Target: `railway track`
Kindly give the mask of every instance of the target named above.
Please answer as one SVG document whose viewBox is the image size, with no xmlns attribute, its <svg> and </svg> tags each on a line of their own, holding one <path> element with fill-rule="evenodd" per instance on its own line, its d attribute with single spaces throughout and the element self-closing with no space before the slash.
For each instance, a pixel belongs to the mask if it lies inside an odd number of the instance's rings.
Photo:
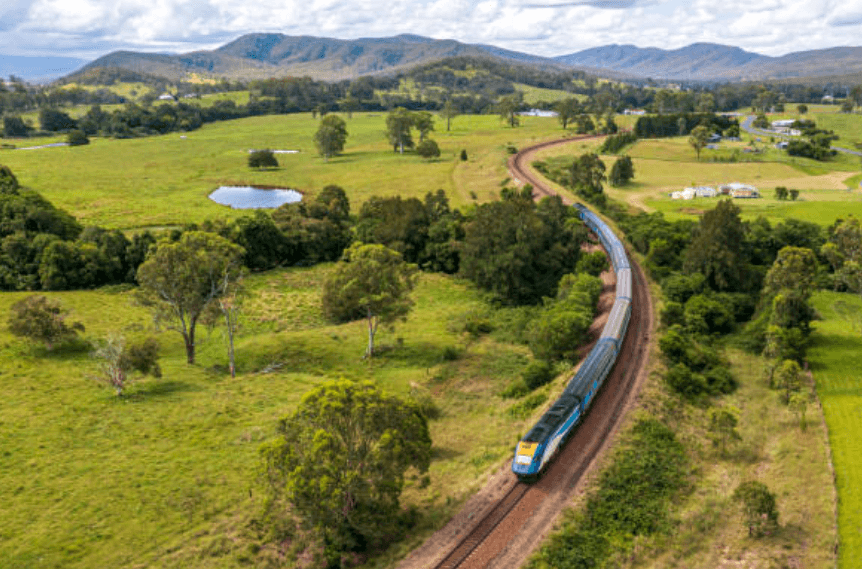
<svg viewBox="0 0 862 569">
<path fill-rule="evenodd" d="M 626 338 L 617 363 L 595 401 L 593 408 L 539 481 L 533 485 L 516 482 L 501 499 L 488 510 L 442 559 L 433 565 L 434 569 L 482 569 L 492 564 L 495 569 L 515 568 L 520 566 L 538 542 L 535 536 L 542 535 L 549 529 L 557 513 L 562 510 L 578 483 L 594 460 L 609 443 L 609 439 L 619 424 L 629 403 L 633 400 L 639 378 L 646 366 L 652 322 L 652 313 L 648 287 L 642 269 L 630 258 L 633 276 L 634 309 Z M 543 179 L 529 171 L 528 165 L 538 150 L 587 138 L 548 141 L 525 149 L 510 159 L 509 164 L 512 174 L 522 182 L 532 184 L 536 193 L 542 196 L 555 194 L 546 185 Z M 545 500 L 558 500 L 550 507 L 546 507 Z"/>
</svg>

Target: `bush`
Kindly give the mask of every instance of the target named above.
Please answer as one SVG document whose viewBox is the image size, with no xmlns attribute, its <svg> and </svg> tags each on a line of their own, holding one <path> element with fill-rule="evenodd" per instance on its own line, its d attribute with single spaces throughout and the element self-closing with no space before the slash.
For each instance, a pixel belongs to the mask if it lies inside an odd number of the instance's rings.
<svg viewBox="0 0 862 569">
<path fill-rule="evenodd" d="M 669 369 L 665 376 L 665 381 L 673 391 L 685 397 L 694 397 L 708 391 L 706 379 L 699 374 L 695 373 L 684 364 L 678 363 Z"/>
<path fill-rule="evenodd" d="M 747 481 L 739 485 L 734 492 L 733 499 L 741 503 L 749 535 L 756 538 L 769 534 L 778 527 L 778 513 L 776 505 L 775 495 L 771 493 L 766 485 L 758 481 Z"/>
<path fill-rule="evenodd" d="M 597 277 L 608 268 L 608 264 L 607 257 L 603 251 L 595 251 L 591 253 L 582 254 L 576 265 L 576 272 L 581 273 L 585 273 Z"/>
<path fill-rule="evenodd" d="M 33 295 L 25 298 L 12 305 L 8 319 L 9 330 L 13 335 L 43 342 L 50 351 L 56 343 L 72 339 L 76 336 L 78 332 L 84 330 L 84 326 L 80 323 L 76 322 L 69 325 L 65 322 L 66 316 L 59 302 L 40 295 Z"/>
<path fill-rule="evenodd" d="M 550 362 L 543 360 L 533 360 L 527 367 L 522 374 L 522 378 L 525 384 L 530 390 L 534 390 L 548 383 L 554 379 L 555 375 L 555 371 L 553 366 Z"/>
<path fill-rule="evenodd" d="M 87 145 L 91 143 L 85 132 L 81 130 L 73 130 L 68 133 L 67 138 L 67 142 L 69 146 L 78 146 Z"/>
<path fill-rule="evenodd" d="M 439 147 L 435 141 L 430 139 L 426 139 L 417 145 L 416 151 L 418 155 L 426 159 L 430 159 L 439 157 L 441 153 Z"/>
<path fill-rule="evenodd" d="M 254 168 L 275 168 L 279 167 L 279 163 L 271 150 L 257 150 L 250 153 L 248 159 L 248 166 Z"/>
<path fill-rule="evenodd" d="M 663 307 L 660 317 L 662 326 L 669 327 L 676 325 L 682 325 L 685 320 L 683 305 L 677 302 L 669 301 Z"/>
</svg>

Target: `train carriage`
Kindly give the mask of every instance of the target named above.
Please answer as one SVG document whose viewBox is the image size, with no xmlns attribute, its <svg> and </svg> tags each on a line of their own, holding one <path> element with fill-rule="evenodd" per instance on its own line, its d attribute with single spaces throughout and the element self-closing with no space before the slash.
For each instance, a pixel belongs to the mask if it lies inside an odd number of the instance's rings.
<svg viewBox="0 0 862 569">
<path fill-rule="evenodd" d="M 534 481 L 553 458 L 582 418 L 613 367 L 623 342 L 631 316 L 632 302 L 632 272 L 623 244 L 601 219 L 581 204 L 576 204 L 581 220 L 597 235 L 611 262 L 617 278 L 615 301 L 599 340 L 571 379 L 560 397 L 518 444 L 512 464 L 512 470 L 523 481 Z"/>
</svg>

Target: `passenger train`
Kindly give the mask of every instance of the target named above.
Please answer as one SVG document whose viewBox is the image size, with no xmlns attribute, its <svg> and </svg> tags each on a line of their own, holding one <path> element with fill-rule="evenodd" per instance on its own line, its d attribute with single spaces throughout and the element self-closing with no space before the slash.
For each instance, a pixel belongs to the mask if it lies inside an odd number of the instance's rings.
<svg viewBox="0 0 862 569">
<path fill-rule="evenodd" d="M 524 481 L 534 481 L 546 467 L 583 417 L 613 366 L 623 343 L 631 315 L 632 303 L 632 272 L 623 244 L 606 224 L 595 214 L 581 204 L 575 204 L 579 217 L 597 236 L 611 261 L 616 277 L 616 296 L 607 322 L 598 341 L 568 384 L 559 398 L 518 444 L 512 464 L 512 470 L 518 478 Z"/>
</svg>

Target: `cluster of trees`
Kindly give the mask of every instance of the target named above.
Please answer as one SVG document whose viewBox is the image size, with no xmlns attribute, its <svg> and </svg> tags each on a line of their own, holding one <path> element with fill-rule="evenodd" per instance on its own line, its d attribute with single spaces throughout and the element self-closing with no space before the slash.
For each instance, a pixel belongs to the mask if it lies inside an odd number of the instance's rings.
<svg viewBox="0 0 862 569">
<path fill-rule="evenodd" d="M 799 196 L 799 190 L 793 189 L 788 190 L 785 186 L 780 186 L 775 188 L 775 195 L 776 199 L 783 201 L 789 199 L 794 202 Z"/>
<path fill-rule="evenodd" d="M 735 127 L 738 135 L 738 122 L 734 119 L 709 113 L 686 113 L 682 114 L 668 114 L 655 116 L 647 115 L 639 117 L 635 125 L 634 132 L 638 138 L 649 138 L 683 136 L 690 134 L 695 127 L 703 126 L 710 132 L 724 132 Z"/>
</svg>

